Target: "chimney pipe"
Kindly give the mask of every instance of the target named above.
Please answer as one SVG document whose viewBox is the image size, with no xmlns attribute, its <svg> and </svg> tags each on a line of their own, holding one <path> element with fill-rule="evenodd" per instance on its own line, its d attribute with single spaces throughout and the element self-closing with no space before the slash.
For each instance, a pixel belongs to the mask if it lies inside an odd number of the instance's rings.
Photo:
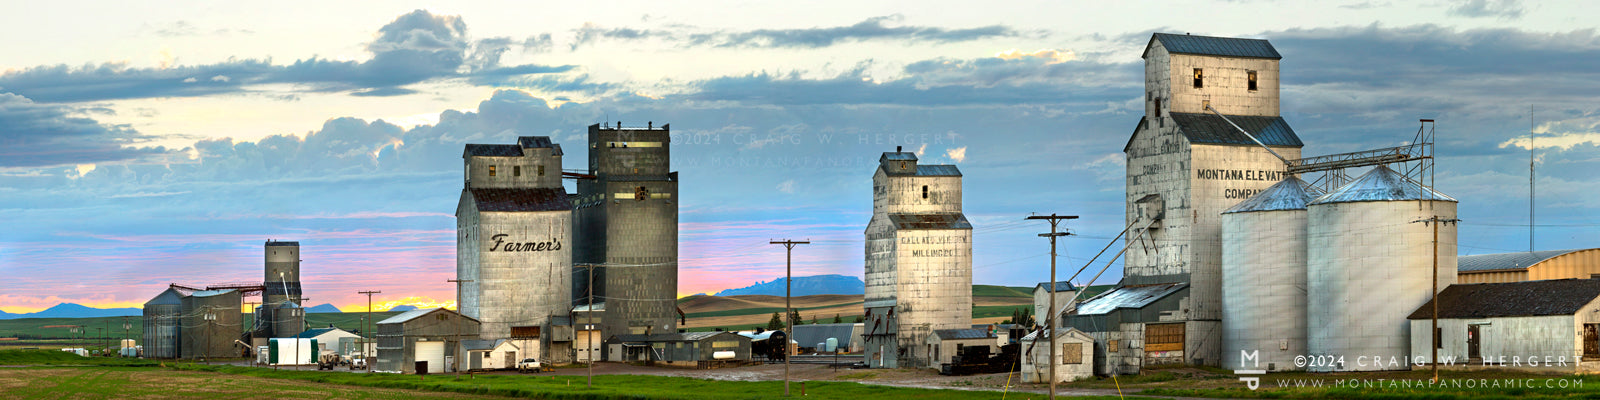
<svg viewBox="0 0 1600 400">
<path fill-rule="evenodd" d="M 902 147 L 900 146 L 896 146 L 896 152 L 902 152 Z"/>
</svg>

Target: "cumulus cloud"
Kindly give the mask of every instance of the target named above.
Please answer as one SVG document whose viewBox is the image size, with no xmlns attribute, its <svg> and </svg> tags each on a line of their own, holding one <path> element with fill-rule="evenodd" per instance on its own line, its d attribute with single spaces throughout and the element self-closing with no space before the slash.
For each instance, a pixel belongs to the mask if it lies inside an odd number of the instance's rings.
<svg viewBox="0 0 1600 400">
<path fill-rule="evenodd" d="M 956 162 L 964 162 L 966 156 L 967 146 L 963 146 L 961 147 L 947 149 L 945 153 L 947 157 Z"/>
<path fill-rule="evenodd" d="M 224 93 L 250 92 L 250 85 L 283 83 L 303 85 L 312 91 L 344 91 L 367 96 L 387 96 L 415 93 L 403 86 L 434 79 L 467 77 L 471 83 L 489 85 L 516 76 L 567 72 L 576 66 L 500 65 L 501 55 L 515 47 L 529 44 L 544 45 L 537 41 L 514 41 L 508 38 L 470 39 L 464 21 L 458 16 L 436 15 L 424 10 L 417 10 L 400 16 L 378 30 L 373 40 L 363 47 L 371 57 L 365 61 L 338 61 L 315 57 L 298 60 L 285 65 L 273 64 L 270 59 L 231 59 L 219 63 L 187 66 L 165 65 L 155 68 L 135 68 L 124 62 L 91 64 L 75 67 L 66 65 L 38 66 L 7 72 L 0 76 L 0 89 L 43 102 L 70 102 L 159 97 L 193 97 Z"/>
<path fill-rule="evenodd" d="M 86 116 L 87 110 L 80 108 L 36 103 L 29 99 L 14 94 L 0 93 L 0 167 L 37 167 L 133 160 L 150 155 L 166 154 L 168 150 L 161 147 L 137 147 L 137 144 L 153 138 L 126 126 L 104 124 Z"/>
</svg>

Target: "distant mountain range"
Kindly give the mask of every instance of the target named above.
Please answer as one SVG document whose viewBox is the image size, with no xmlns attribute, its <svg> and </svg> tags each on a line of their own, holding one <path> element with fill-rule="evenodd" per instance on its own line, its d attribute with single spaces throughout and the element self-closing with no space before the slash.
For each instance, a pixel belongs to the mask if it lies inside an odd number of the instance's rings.
<svg viewBox="0 0 1600 400">
<path fill-rule="evenodd" d="M 415 306 L 409 305 L 400 305 L 392 308 L 386 311 L 395 312 L 416 310 L 419 309 Z"/>
<path fill-rule="evenodd" d="M 311 313 L 341 313 L 342 311 L 335 306 L 325 303 L 326 304 L 317 305 L 306 309 L 306 312 Z"/>
<path fill-rule="evenodd" d="M 864 295 L 864 283 L 860 278 L 835 274 L 810 276 L 794 277 L 792 288 L 792 296 L 800 296 L 834 294 L 841 295 Z M 755 295 L 766 295 L 781 296 L 785 295 L 785 278 L 778 278 L 768 282 L 759 282 L 748 287 L 724 290 L 716 293 L 715 296 Z"/>
<path fill-rule="evenodd" d="M 61 303 L 39 312 L 15 314 L 0 311 L 0 319 L 43 318 L 77 318 L 100 317 L 136 316 L 142 316 L 142 308 L 116 308 L 104 309 L 94 308 L 72 303 Z"/>
</svg>

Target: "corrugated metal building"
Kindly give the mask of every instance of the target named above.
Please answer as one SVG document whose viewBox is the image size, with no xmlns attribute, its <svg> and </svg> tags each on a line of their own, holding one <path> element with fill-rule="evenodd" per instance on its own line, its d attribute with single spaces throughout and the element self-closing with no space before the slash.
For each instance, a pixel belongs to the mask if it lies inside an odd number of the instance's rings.
<svg viewBox="0 0 1600 400">
<path fill-rule="evenodd" d="M 613 348 L 610 353 L 616 356 L 609 361 L 630 362 L 643 362 L 681 367 L 707 368 L 726 363 L 732 364 L 751 360 L 751 338 L 730 332 L 716 332 L 696 332 L 642 335 L 614 335 L 606 340 L 607 347 Z"/>
<path fill-rule="evenodd" d="M 239 357 L 249 349 L 242 349 L 234 344 L 243 336 L 241 304 L 242 300 L 240 292 L 235 289 L 198 291 L 182 298 L 183 312 L 181 318 L 181 346 L 180 357 L 189 359 Z"/>
<path fill-rule="evenodd" d="M 1589 249 L 1555 250 L 1459 256 L 1458 261 L 1459 279 L 1460 283 L 1493 283 L 1556 279 L 1586 279 L 1600 276 L 1600 247 Z"/>
<path fill-rule="evenodd" d="M 940 369 L 942 364 L 952 363 L 953 358 L 958 355 L 963 348 L 977 346 L 988 347 L 992 351 L 998 349 L 997 343 L 998 337 L 985 329 L 968 329 L 936 329 L 925 338 L 922 357 L 930 361 L 929 368 Z"/>
<path fill-rule="evenodd" d="M 883 153 L 873 176 L 873 215 L 865 232 L 865 319 L 869 328 L 864 338 L 864 358 L 870 368 L 891 368 L 931 365 L 924 352 L 920 351 L 927 336 L 937 329 L 962 329 L 970 327 L 972 308 L 972 226 L 964 216 L 962 206 L 962 175 L 955 165 L 920 165 L 915 153 L 897 150 Z"/>
<path fill-rule="evenodd" d="M 589 178 L 577 180 L 578 197 L 574 201 L 574 265 L 597 264 L 605 266 L 594 271 L 594 301 L 608 303 L 601 324 L 606 335 L 675 332 L 680 321 L 676 306 L 678 275 L 678 176 L 670 169 L 671 140 L 669 125 L 623 128 L 620 122 L 615 126 L 589 125 Z M 586 304 L 588 300 L 588 269 L 574 269 L 572 297 L 574 304 Z"/>
<path fill-rule="evenodd" d="M 1438 355 L 1442 367 L 1493 367 L 1564 373 L 1600 373 L 1600 279 L 1562 279 L 1504 283 L 1456 284 L 1444 289 L 1438 296 Z M 1409 314 L 1411 359 L 1420 364 L 1431 363 L 1433 301 L 1428 301 Z M 1348 360 L 1353 363 L 1372 360 Z"/>
<path fill-rule="evenodd" d="M 460 341 L 479 339 L 480 323 L 476 320 L 444 308 L 432 308 L 408 311 L 378 322 L 376 326 L 377 340 L 377 361 L 373 364 L 374 371 L 405 373 L 416 373 L 416 362 L 425 360 L 428 374 L 451 371 L 450 365 L 463 353 Z"/>
<path fill-rule="evenodd" d="M 813 348 L 815 352 L 824 352 L 827 350 L 816 346 L 820 343 L 825 343 L 831 338 L 836 340 L 836 349 L 846 353 L 860 352 L 861 343 L 858 338 L 864 333 L 864 323 L 831 323 L 827 324 L 797 325 L 792 328 L 791 338 L 802 348 Z"/>
<path fill-rule="evenodd" d="M 170 287 L 143 305 L 144 350 L 145 357 L 154 358 L 177 358 L 180 352 L 180 317 L 183 311 L 183 295 L 175 289 Z"/>
<path fill-rule="evenodd" d="M 1221 212 L 1287 177 L 1284 163 L 1205 107 L 1211 107 L 1253 134 L 1282 157 L 1299 158 L 1302 142 L 1279 113 L 1279 53 L 1265 40 L 1166 34 L 1153 34 L 1144 51 L 1145 79 L 1142 98 L 1145 109 L 1125 147 L 1126 163 L 1126 224 L 1152 227 L 1147 231 L 1127 232 L 1125 244 L 1145 249 L 1126 253 L 1125 274 L 1117 289 L 1079 306 L 1081 316 L 1066 317 L 1065 325 L 1091 334 L 1103 346 L 1111 344 L 1103 373 L 1136 374 L 1143 365 L 1161 362 L 1219 366 L 1222 335 L 1222 258 Z M 1142 308 L 1128 309 L 1123 290 L 1144 291 L 1149 284 L 1175 290 L 1170 300 L 1144 302 Z M 1118 303 L 1094 306 L 1095 301 Z"/>
<path fill-rule="evenodd" d="M 1252 370 L 1299 370 L 1294 361 L 1295 357 L 1307 354 L 1306 282 L 1307 278 L 1307 206 L 1320 191 L 1299 178 L 1290 177 L 1224 212 L 1222 216 L 1223 251 L 1222 255 L 1224 332 L 1221 365 L 1225 368 Z M 1243 353 L 1255 355 L 1247 365 Z"/>
<path fill-rule="evenodd" d="M 543 136 L 522 136 L 513 144 L 466 144 L 464 150 L 464 187 L 457 207 L 457 258 L 458 302 L 462 314 L 481 322 L 483 339 L 511 339 L 526 356 L 539 357 L 543 326 L 550 317 L 566 314 L 571 305 L 572 255 L 572 203 L 562 184 L 562 147 Z"/>
</svg>

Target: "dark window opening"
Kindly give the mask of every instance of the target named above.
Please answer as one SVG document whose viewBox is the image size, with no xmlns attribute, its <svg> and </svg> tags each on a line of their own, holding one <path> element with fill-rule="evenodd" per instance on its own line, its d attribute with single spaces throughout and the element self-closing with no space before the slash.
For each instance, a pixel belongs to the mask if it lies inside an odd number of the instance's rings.
<svg viewBox="0 0 1600 400">
<path fill-rule="evenodd" d="M 493 177 L 496 176 L 496 167 L 494 166 L 489 166 L 488 168 L 489 174 L 489 176 Z"/>
<path fill-rule="evenodd" d="M 922 198 L 927 200 L 928 196 L 929 187 L 925 185 L 923 186 L 922 187 Z"/>
<path fill-rule="evenodd" d="M 1257 71 L 1247 71 L 1247 83 L 1249 91 L 1254 91 L 1258 90 Z"/>
<path fill-rule="evenodd" d="M 1154 103 L 1155 117 L 1160 118 L 1162 115 L 1162 100 L 1159 98 L 1155 98 Z"/>
<path fill-rule="evenodd" d="M 537 166 L 537 175 L 540 176 L 544 176 L 545 174 L 545 166 L 541 165 Z"/>
<path fill-rule="evenodd" d="M 1192 71 L 1194 71 L 1193 83 L 1193 87 L 1198 89 L 1204 87 L 1203 80 L 1203 69 L 1196 68 Z"/>
<path fill-rule="evenodd" d="M 521 173 L 520 166 L 514 166 L 513 169 L 513 176 L 516 177 L 520 177 Z"/>
<path fill-rule="evenodd" d="M 1442 349 L 1442 328 L 1435 328 L 1434 336 L 1433 340 L 1434 348 Z"/>
</svg>

